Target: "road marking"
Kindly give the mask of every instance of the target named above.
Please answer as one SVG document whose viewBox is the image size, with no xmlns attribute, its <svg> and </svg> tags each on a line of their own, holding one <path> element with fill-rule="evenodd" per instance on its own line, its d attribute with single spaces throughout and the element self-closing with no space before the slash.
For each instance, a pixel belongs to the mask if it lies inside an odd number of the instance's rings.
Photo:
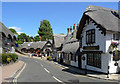
<svg viewBox="0 0 120 84">
<path fill-rule="evenodd" d="M 53 78 L 59 82 L 63 82 L 61 81 L 54 76 L 52 76 Z"/>
<path fill-rule="evenodd" d="M 36 61 L 34 62 L 38 63 L 40 62 Z"/>
<path fill-rule="evenodd" d="M 45 68 L 44 68 L 46 72 L 51 73 Z"/>
<path fill-rule="evenodd" d="M 43 65 L 41 63 L 40 65 L 43 67 Z"/>
<path fill-rule="evenodd" d="M 13 83 L 17 83 L 17 79 L 25 68 L 26 66 L 26 62 L 23 67 L 19 73 L 14 77 Z"/>
</svg>

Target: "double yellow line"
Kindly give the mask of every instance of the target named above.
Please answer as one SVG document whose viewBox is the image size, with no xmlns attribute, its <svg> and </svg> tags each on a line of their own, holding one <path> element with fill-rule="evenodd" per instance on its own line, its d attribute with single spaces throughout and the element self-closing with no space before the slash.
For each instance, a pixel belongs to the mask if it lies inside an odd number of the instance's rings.
<svg viewBox="0 0 120 84">
<path fill-rule="evenodd" d="M 25 68 L 26 67 L 26 63 L 25 63 L 22 68 L 17 74 L 14 78 L 12 82 L 14 83 L 12 84 L 17 84 L 17 79 Z"/>
</svg>

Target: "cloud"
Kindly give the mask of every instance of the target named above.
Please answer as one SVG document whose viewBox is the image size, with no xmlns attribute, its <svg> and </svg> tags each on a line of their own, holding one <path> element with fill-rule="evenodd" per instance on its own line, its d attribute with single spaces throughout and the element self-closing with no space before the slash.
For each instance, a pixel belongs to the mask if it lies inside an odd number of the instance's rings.
<svg viewBox="0 0 120 84">
<path fill-rule="evenodd" d="M 8 27 L 9 29 L 12 28 L 10 29 L 15 29 L 18 34 L 20 35 L 20 34 L 24 32 L 21 32 L 21 28 L 17 27 Z"/>
<path fill-rule="evenodd" d="M 20 34 L 24 32 L 16 32 L 20 35 Z"/>
<path fill-rule="evenodd" d="M 37 36 L 39 36 L 39 34 L 34 35 Z"/>
<path fill-rule="evenodd" d="M 11 28 L 16 30 L 18 32 L 22 31 L 21 30 L 21 28 L 17 27 L 9 27 L 9 30 Z"/>
</svg>

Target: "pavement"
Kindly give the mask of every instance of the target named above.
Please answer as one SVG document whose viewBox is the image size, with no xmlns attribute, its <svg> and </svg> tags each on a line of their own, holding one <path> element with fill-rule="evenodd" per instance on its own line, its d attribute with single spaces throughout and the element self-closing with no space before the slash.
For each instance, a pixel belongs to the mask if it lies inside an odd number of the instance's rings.
<svg viewBox="0 0 120 84">
<path fill-rule="evenodd" d="M 2 82 L 9 82 L 9 80 L 11 80 L 13 75 L 21 68 L 24 63 L 23 61 L 19 61 L 15 62 L 15 63 L 4 66 L 2 66 Z"/>
<path fill-rule="evenodd" d="M 83 75 L 87 75 L 86 76 L 95 78 L 107 80 L 116 81 L 120 82 L 120 73 L 118 74 L 109 74 L 109 78 L 107 77 L 108 75 L 103 73 L 99 73 L 92 71 L 87 70 L 85 73 L 85 70 L 74 67 L 70 66 L 62 65 L 56 62 L 52 62 L 59 66 L 69 70 L 70 71 L 72 71 Z"/>
<path fill-rule="evenodd" d="M 73 75 L 74 73 L 74 76 L 78 77 L 80 77 L 76 79 L 82 78 L 81 77 L 85 78 L 83 77 L 88 77 L 88 79 L 92 79 L 93 77 L 94 81 L 99 81 L 97 80 L 101 81 L 105 80 L 104 81 L 106 80 L 107 81 L 113 81 L 117 82 L 120 81 L 118 76 L 120 75 L 118 74 L 110 74 L 108 79 L 106 74 L 103 74 L 90 71 L 87 71 L 87 73 L 85 76 L 85 70 L 82 70 L 75 67 L 63 65 L 58 63 L 59 62 L 47 61 L 46 58 L 42 59 L 40 58 L 42 57 L 32 57 L 37 60 L 37 61 L 34 62 L 40 63 L 38 61 L 44 62 L 46 62 L 43 64 L 49 63 L 50 64 L 52 64 L 51 68 L 52 67 L 54 66 L 55 68 L 54 64 L 55 65 L 57 66 L 55 69 L 58 69 L 58 66 L 60 67 L 61 67 L 61 71 L 63 71 L 59 73 L 67 72 Z M 20 56 L 25 57 L 29 57 L 28 59 L 31 59 L 29 56 L 30 55 L 20 55 L 19 53 Z M 84 81 L 82 80 L 80 79 L 80 81 Z M 49 64 L 46 65 L 50 67 L 49 65 L 47 65 Z"/>
</svg>

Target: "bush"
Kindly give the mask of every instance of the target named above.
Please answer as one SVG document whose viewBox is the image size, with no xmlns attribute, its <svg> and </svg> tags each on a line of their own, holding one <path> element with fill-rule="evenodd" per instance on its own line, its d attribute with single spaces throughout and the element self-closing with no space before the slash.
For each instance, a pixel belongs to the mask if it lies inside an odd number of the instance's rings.
<svg viewBox="0 0 120 84">
<path fill-rule="evenodd" d="M 2 54 L 2 63 L 7 63 L 7 58 L 6 54 Z"/>
<path fill-rule="evenodd" d="M 47 60 L 52 61 L 52 56 L 48 56 L 47 59 Z"/>
<path fill-rule="evenodd" d="M 7 59 L 7 63 L 10 63 L 11 62 L 11 58 L 9 56 Z"/>
<path fill-rule="evenodd" d="M 17 61 L 18 57 L 18 55 L 13 53 L 9 53 L 9 55 L 12 59 L 13 62 Z"/>
<path fill-rule="evenodd" d="M 7 54 L 3 53 L 2 56 L 2 64 L 9 63 L 12 61 L 14 62 L 18 60 L 18 55 L 14 53 L 5 53 Z"/>
</svg>

